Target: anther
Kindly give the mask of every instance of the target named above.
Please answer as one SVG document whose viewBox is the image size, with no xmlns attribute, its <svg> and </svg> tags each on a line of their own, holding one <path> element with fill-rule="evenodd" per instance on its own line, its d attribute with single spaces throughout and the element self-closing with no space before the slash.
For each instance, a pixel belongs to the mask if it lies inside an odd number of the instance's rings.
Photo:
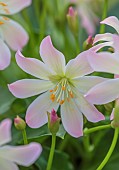
<svg viewBox="0 0 119 170">
<path fill-rule="evenodd" d="M 4 22 L 2 21 L 0 21 L 0 25 L 4 24 Z"/>
</svg>

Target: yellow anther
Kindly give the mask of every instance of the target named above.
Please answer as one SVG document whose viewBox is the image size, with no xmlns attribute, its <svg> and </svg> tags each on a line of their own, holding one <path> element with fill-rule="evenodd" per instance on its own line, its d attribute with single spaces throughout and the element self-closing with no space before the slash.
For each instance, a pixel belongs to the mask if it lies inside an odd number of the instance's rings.
<svg viewBox="0 0 119 170">
<path fill-rule="evenodd" d="M 61 106 L 64 102 L 64 100 L 62 100 L 58 103 L 60 103 Z"/>
<path fill-rule="evenodd" d="M 8 8 L 4 8 L 4 11 L 8 14 L 10 14 L 10 10 L 9 12 Z"/>
<path fill-rule="evenodd" d="M 51 94 L 50 98 L 52 101 L 53 103 L 55 99 L 55 95 L 53 94 Z"/>
<path fill-rule="evenodd" d="M 2 21 L 0 21 L 0 25 L 4 24 L 4 22 Z"/>
<path fill-rule="evenodd" d="M 3 19 L 9 21 L 10 19 L 4 16 L 3 15 Z"/>
<path fill-rule="evenodd" d="M 66 87 L 64 86 L 62 86 L 62 90 L 65 91 Z"/>
<path fill-rule="evenodd" d="M 74 96 L 71 90 L 69 93 L 69 94 L 71 98 L 74 98 Z"/>
<path fill-rule="evenodd" d="M 68 103 L 70 100 L 68 97 L 67 99 Z"/>
<path fill-rule="evenodd" d="M 50 90 L 50 92 L 53 92 L 53 90 Z"/>
<path fill-rule="evenodd" d="M 3 7 L 7 6 L 7 4 L 2 2 L 0 2 L 0 5 L 5 6 Z"/>
</svg>

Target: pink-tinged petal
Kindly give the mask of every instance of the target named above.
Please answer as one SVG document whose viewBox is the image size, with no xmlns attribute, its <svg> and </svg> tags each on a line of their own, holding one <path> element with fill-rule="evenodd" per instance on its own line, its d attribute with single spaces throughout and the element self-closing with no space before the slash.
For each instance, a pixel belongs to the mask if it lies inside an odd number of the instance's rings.
<svg viewBox="0 0 119 170">
<path fill-rule="evenodd" d="M 3 3 L 7 5 L 5 7 L 4 5 L 2 6 L 2 3 L 1 6 L 2 7 L 1 9 L 0 13 L 3 14 L 5 14 L 10 15 L 16 13 L 20 11 L 31 4 L 32 0 L 2 0 Z"/>
<path fill-rule="evenodd" d="M 92 68 L 96 71 L 102 72 L 106 72 L 115 74 L 119 74 L 119 59 L 118 54 L 106 52 L 101 52 L 97 54 L 96 53 L 92 56 L 88 56 L 89 62 Z"/>
<path fill-rule="evenodd" d="M 118 98 L 119 98 L 119 80 L 118 78 L 116 79 L 108 80 L 95 86 L 91 89 L 90 89 L 86 95 L 86 99 L 90 102 L 94 104 L 105 104 L 110 102 Z"/>
<path fill-rule="evenodd" d="M 45 80 L 29 79 L 22 79 L 24 80 L 20 80 L 13 83 L 9 85 L 8 86 L 8 87 L 10 91 L 15 97 L 20 98 L 25 98 L 33 96 L 44 92 L 48 90 L 54 86 L 51 82 L 46 80 L 45 82 Z"/>
<path fill-rule="evenodd" d="M 52 109 L 55 108 L 53 109 L 57 111 L 59 104 L 56 102 L 54 101 L 53 103 L 50 99 L 50 92 L 47 92 L 43 94 L 36 98 L 36 100 L 34 100 L 28 108 L 26 114 L 26 122 L 28 125 L 29 126 L 32 128 L 37 128 L 42 126 L 48 122 L 47 111 L 50 112 L 51 112 Z"/>
<path fill-rule="evenodd" d="M 94 46 L 89 50 L 91 50 L 95 52 L 99 51 L 101 48 L 107 47 L 110 46 L 108 47 L 113 46 L 113 41 L 109 41 L 111 42 L 106 42 L 98 44 Z"/>
<path fill-rule="evenodd" d="M 96 109 L 96 107 L 88 102 L 84 96 L 83 98 L 83 95 L 78 92 L 77 93 L 78 96 L 76 100 L 75 100 L 78 107 L 85 116 L 90 122 L 97 122 L 105 119 L 104 115 Z"/>
<path fill-rule="evenodd" d="M 105 24 L 110 26 L 113 27 L 119 34 L 119 22 L 118 18 L 114 16 L 111 16 L 107 18 L 100 22 L 101 24 Z"/>
<path fill-rule="evenodd" d="M 0 157 L 0 166 L 1 170 L 19 170 L 18 166 L 14 163 L 6 159 L 4 159 Z"/>
<path fill-rule="evenodd" d="M 11 141 L 11 127 L 12 123 L 10 119 L 4 119 L 0 124 L 0 146 L 7 143 Z"/>
<path fill-rule="evenodd" d="M 107 80 L 109 79 L 105 78 L 104 78 L 96 76 L 86 76 L 78 78 L 72 80 L 73 85 L 78 88 L 79 91 L 83 94 L 87 93 L 89 90 L 90 89 L 94 86 Z"/>
<path fill-rule="evenodd" d="M 27 43 L 29 38 L 28 39 L 28 35 L 27 33 L 21 25 L 14 21 L 10 19 L 5 19 L 3 20 L 4 24 L 0 25 L 0 27 L 2 31 L 4 39 L 11 49 L 17 51 L 15 50 L 19 50 L 23 48 Z"/>
<path fill-rule="evenodd" d="M 88 61 L 87 56 L 93 55 L 93 52 L 91 51 L 85 51 L 87 52 L 83 52 L 78 55 L 75 59 L 70 60 L 66 66 L 66 77 L 72 78 L 76 78 L 89 74 L 93 72 L 93 70 L 90 65 Z"/>
<path fill-rule="evenodd" d="M 42 151 L 42 148 L 40 144 L 34 142 L 27 145 L 21 146 L 5 146 L 0 149 L 0 157 L 1 157 L 7 160 L 18 164 L 18 165 L 29 166 L 33 164 L 38 158 L 40 155 Z"/>
<path fill-rule="evenodd" d="M 18 65 L 21 69 L 27 73 L 32 75 L 38 78 L 45 79 L 45 80 L 49 80 L 49 75 L 50 77 L 51 73 L 49 69 L 44 63 L 37 59 L 33 58 L 27 58 L 22 55 L 20 51 L 17 51 L 16 56 L 16 61 Z"/>
<path fill-rule="evenodd" d="M 77 106 L 72 99 L 71 101 L 70 99 L 70 102 L 65 101 L 65 102 L 61 107 L 61 116 L 63 125 L 66 131 L 72 136 L 77 138 L 78 137 L 82 136 L 83 134 L 83 119 L 82 114 L 77 107 Z"/>
<path fill-rule="evenodd" d="M 65 59 L 63 54 L 55 48 L 54 47 L 51 40 L 50 36 L 48 36 L 42 40 L 40 47 L 40 54 L 45 64 L 47 64 L 47 67 L 50 67 L 53 71 L 59 75 L 64 75 L 65 69 Z"/>
<path fill-rule="evenodd" d="M 5 68 L 9 66 L 11 58 L 10 50 L 9 49 L 5 43 L 0 39 L 0 70 L 4 70 Z"/>
<path fill-rule="evenodd" d="M 112 41 L 113 40 L 112 36 L 114 35 L 110 33 L 106 33 L 104 34 L 97 34 L 94 39 L 93 44 L 94 44 L 100 41 Z"/>
</svg>

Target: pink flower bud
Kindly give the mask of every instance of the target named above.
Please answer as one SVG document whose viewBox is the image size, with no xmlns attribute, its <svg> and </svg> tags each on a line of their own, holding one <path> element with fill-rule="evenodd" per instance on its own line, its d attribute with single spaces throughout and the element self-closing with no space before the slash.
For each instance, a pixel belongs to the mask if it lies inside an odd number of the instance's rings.
<svg viewBox="0 0 119 170">
<path fill-rule="evenodd" d="M 15 118 L 14 119 L 14 124 L 16 128 L 16 129 L 20 130 L 24 130 L 26 127 L 26 125 L 25 121 L 18 116 Z"/>
<path fill-rule="evenodd" d="M 72 17 L 75 16 L 75 12 L 72 6 L 70 7 L 69 7 L 67 16 L 68 15 Z"/>
<path fill-rule="evenodd" d="M 60 123 L 60 119 L 57 115 L 56 111 L 53 109 L 52 109 L 51 113 L 47 112 L 48 118 L 48 127 L 50 131 L 52 134 L 56 134 L 58 132 Z"/>
<path fill-rule="evenodd" d="M 93 39 L 92 35 L 89 35 L 87 39 L 88 40 L 86 40 L 88 45 L 92 45 L 93 43 Z"/>
<path fill-rule="evenodd" d="M 83 46 L 84 50 L 86 50 L 90 49 L 93 45 L 93 38 L 90 34 L 87 39 L 84 41 Z"/>
</svg>

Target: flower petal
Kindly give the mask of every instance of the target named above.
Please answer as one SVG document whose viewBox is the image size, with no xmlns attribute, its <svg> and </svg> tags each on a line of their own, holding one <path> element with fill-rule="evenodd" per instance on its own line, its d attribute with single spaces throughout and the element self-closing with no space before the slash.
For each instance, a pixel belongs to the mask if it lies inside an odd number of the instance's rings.
<svg viewBox="0 0 119 170">
<path fill-rule="evenodd" d="M 71 101 L 70 99 L 70 103 L 66 101 L 65 102 L 61 107 L 61 116 L 63 125 L 66 131 L 72 136 L 77 138 L 78 137 L 82 136 L 83 134 L 83 120 L 82 113 L 78 110 L 77 106 L 72 99 Z"/>
<path fill-rule="evenodd" d="M 100 22 L 101 24 L 105 24 L 110 26 L 113 27 L 119 34 L 119 22 L 118 18 L 114 16 L 111 16 L 107 18 Z"/>
<path fill-rule="evenodd" d="M 18 169 L 17 165 L 10 161 L 6 159 L 4 159 L 0 157 L 0 166 L 1 170 L 19 170 L 19 167 Z"/>
<path fill-rule="evenodd" d="M 83 94 L 87 93 L 89 89 L 90 89 L 94 86 L 107 80 L 109 79 L 105 78 L 104 78 L 96 76 L 83 76 L 85 77 L 76 78 L 78 79 L 73 79 L 72 82 L 75 87 L 78 88 L 79 91 Z"/>
<path fill-rule="evenodd" d="M 111 42 L 106 42 L 98 44 L 94 46 L 89 50 L 91 50 L 95 52 L 99 51 L 100 49 L 104 47 L 106 47 L 110 46 L 108 47 L 113 46 L 113 41 L 109 41 Z"/>
<path fill-rule="evenodd" d="M 102 72 L 106 72 L 115 74 L 119 74 L 119 61 L 118 54 L 114 53 L 105 52 L 101 52 L 97 54 L 96 53 L 92 56 L 88 56 L 89 62 L 92 68 L 96 71 Z"/>
<path fill-rule="evenodd" d="M 11 1 L 6 0 L 2 0 L 5 5 L 6 3 L 6 6 L 3 6 L 3 8 L 0 12 L 2 14 L 10 15 L 16 13 L 20 11 L 31 4 L 32 0 L 16 0 L 18 1 L 14 0 L 9 0 Z"/>
<path fill-rule="evenodd" d="M 54 86 L 50 81 L 39 80 L 35 79 L 22 79 L 24 80 L 20 80 L 13 83 L 9 85 L 8 86 L 8 87 L 10 91 L 15 97 L 20 98 L 25 98 L 33 96 L 44 92 L 48 90 Z"/>
<path fill-rule="evenodd" d="M 0 146 L 7 143 L 11 141 L 11 127 L 12 123 L 10 119 L 4 119 L 0 124 Z"/>
<path fill-rule="evenodd" d="M 37 59 L 33 58 L 26 58 L 22 55 L 20 51 L 17 51 L 16 56 L 16 61 L 18 65 L 21 69 L 27 73 L 32 75 L 38 78 L 45 79 L 45 80 L 49 80 L 49 75 L 50 77 L 51 73 L 49 69 L 44 63 Z"/>
<path fill-rule="evenodd" d="M 96 109 L 96 107 L 88 102 L 84 96 L 83 98 L 83 95 L 78 92 L 77 93 L 78 97 L 77 98 L 75 101 L 76 101 L 78 107 L 88 120 L 92 122 L 97 122 L 105 119 L 104 115 Z"/>
<path fill-rule="evenodd" d="M 5 146 L 1 148 L 0 149 L 0 157 L 1 157 L 7 160 L 18 164 L 21 165 L 25 166 L 29 166 L 35 162 L 41 153 L 42 152 L 42 148 L 40 144 L 33 142 L 27 145 L 21 146 Z"/>
<path fill-rule="evenodd" d="M 16 22 L 12 20 L 7 18 L 8 19 L 4 18 L 6 19 L 3 18 L 3 23 L 4 24 L 0 25 L 4 39 L 11 49 L 17 51 L 15 50 L 19 50 L 21 49 L 25 46 L 28 41 L 28 35 L 27 33 L 21 25 Z"/>
<path fill-rule="evenodd" d="M 48 36 L 42 40 L 40 47 L 40 54 L 42 58 L 42 59 L 47 66 L 51 68 L 53 71 L 59 75 L 64 75 L 65 69 L 65 59 L 63 54 L 55 48 L 54 47 L 51 40 L 50 36 Z"/>
<path fill-rule="evenodd" d="M 47 123 L 48 120 L 47 115 L 47 111 L 51 112 L 51 111 L 54 107 L 54 110 L 57 110 L 59 105 L 57 102 L 52 102 L 50 99 L 50 93 L 48 92 L 45 93 L 36 98 L 36 100 L 34 100 L 28 108 L 26 114 L 26 122 L 28 125 L 29 126 L 33 128 L 37 128 L 42 126 Z"/>
<path fill-rule="evenodd" d="M 0 70 L 2 70 L 9 66 L 11 58 L 10 50 L 9 49 L 5 43 L 0 39 Z"/>
<path fill-rule="evenodd" d="M 95 86 L 91 89 L 90 89 L 86 95 L 86 99 L 90 102 L 94 104 L 105 104 L 110 102 L 118 98 L 119 96 L 119 80 L 118 78 L 116 79 L 108 80 Z"/>
<path fill-rule="evenodd" d="M 75 59 L 70 60 L 66 66 L 66 77 L 73 78 L 77 78 L 83 76 L 87 74 L 89 74 L 93 72 L 93 70 L 90 65 L 87 58 L 88 54 L 89 56 L 93 54 L 93 52 L 88 50 L 88 51 L 80 53 Z"/>
</svg>

